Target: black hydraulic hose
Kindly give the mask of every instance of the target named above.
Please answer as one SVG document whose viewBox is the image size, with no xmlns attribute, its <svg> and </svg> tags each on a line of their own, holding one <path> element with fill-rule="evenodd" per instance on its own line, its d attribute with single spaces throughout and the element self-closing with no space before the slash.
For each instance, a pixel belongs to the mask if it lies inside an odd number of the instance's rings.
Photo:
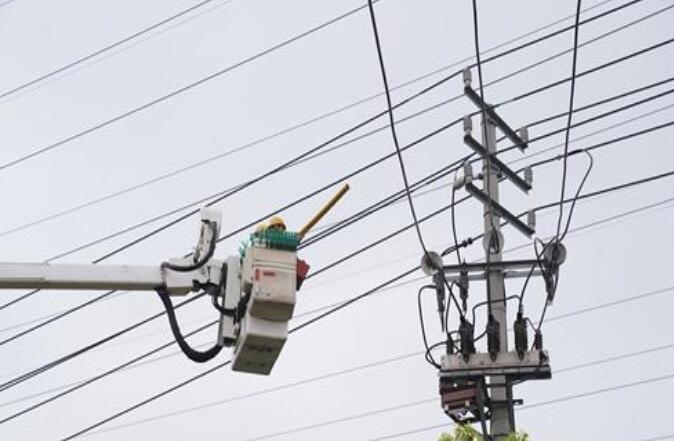
<svg viewBox="0 0 674 441">
<path fill-rule="evenodd" d="M 200 259 L 192 264 L 185 266 L 172 264 L 167 262 L 162 263 L 162 267 L 175 271 L 180 272 L 188 272 L 193 271 L 203 266 L 211 259 L 214 254 L 218 236 L 217 229 L 217 224 L 218 223 L 206 220 L 204 222 L 210 227 L 211 233 L 211 241 L 207 253 Z"/>
<path fill-rule="evenodd" d="M 199 363 L 203 363 L 211 360 L 221 351 L 222 347 L 217 344 L 205 351 L 198 351 L 191 347 L 184 338 L 180 330 L 168 291 L 165 287 L 158 287 L 156 290 L 166 310 L 172 332 L 177 343 L 185 355 L 191 360 Z"/>
</svg>

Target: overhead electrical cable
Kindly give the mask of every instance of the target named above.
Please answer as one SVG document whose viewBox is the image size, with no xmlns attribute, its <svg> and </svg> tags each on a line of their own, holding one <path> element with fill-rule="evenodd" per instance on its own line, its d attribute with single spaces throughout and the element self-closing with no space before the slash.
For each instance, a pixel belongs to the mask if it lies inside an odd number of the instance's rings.
<svg viewBox="0 0 674 441">
<path fill-rule="evenodd" d="M 397 235 L 410 228 L 412 226 L 408 225 L 408 226 L 398 230 L 393 233 L 388 235 L 383 238 L 373 242 L 346 256 L 313 272 L 308 278 L 310 278 L 327 270 L 347 260 L 352 258 L 361 253 Z M 637 132 L 639 134 L 649 133 L 653 130 L 671 126 L 674 122 L 654 127 Z M 605 146 L 617 141 L 613 140 L 611 141 L 603 142 L 595 146 L 588 148 L 588 150 Z M 617 138 L 618 141 L 629 139 L 636 135 L 630 134 Z M 447 210 L 450 207 L 445 207 L 431 214 L 433 217 L 443 211 Z M 421 220 L 422 221 L 429 219 L 427 217 Z M 32 374 L 27 378 L 32 378 L 33 374 Z M 551 162 L 548 160 L 543 163 Z M 558 155 L 555 159 L 559 159 Z M 669 176 L 667 173 L 665 176 Z M 649 182 L 648 180 L 644 182 Z"/>
<path fill-rule="evenodd" d="M 141 407 L 189 384 L 231 363 L 227 361 L 211 368 L 185 380 L 155 395 L 136 404 L 99 421 L 61 440 L 62 441 L 73 439 Z M 417 271 L 419 267 L 415 266 L 372 288 L 344 302 L 339 305 L 304 322 L 292 328 L 288 333 L 293 333 L 324 319 L 329 316 L 352 304 L 370 296 L 383 288 L 404 278 Z M 674 171 L 669 172 L 618 185 L 589 193 L 586 193 L 577 198 L 566 200 L 570 202 L 577 200 L 592 197 L 619 189 L 627 188 L 631 186 L 638 185 L 674 175 Z M 557 206 L 555 202 L 537 207 L 535 211 L 551 207 Z M 478 239 L 481 235 L 476 236 Z"/>
<path fill-rule="evenodd" d="M 177 209 L 172 210 L 169 212 L 153 218 L 142 222 L 131 227 L 126 228 L 122 230 L 104 237 L 88 243 L 77 247 L 68 251 L 52 257 L 51 260 L 54 260 L 58 258 L 64 257 L 73 253 L 102 242 L 130 231 L 136 229 L 154 222 L 166 216 L 172 215 L 197 204 L 207 202 L 210 198 L 218 196 L 224 193 L 238 189 L 239 185 L 223 191 L 210 196 L 206 198 L 203 198 L 186 206 L 181 207 Z M 617 29 L 618 30 L 624 28 L 642 20 L 650 16 L 664 12 L 668 8 L 674 7 L 673 5 L 657 11 L 646 16 L 626 24 Z M 583 44 L 584 45 L 589 43 L 592 41 L 596 41 L 609 34 L 604 34 L 597 37 L 590 41 Z M 512 74 L 508 75 L 508 76 L 499 78 L 492 83 L 497 82 L 506 77 L 512 76 Z M 461 95 L 455 97 L 450 100 L 444 102 L 446 103 L 455 99 L 458 99 Z M 525 67 L 524 69 L 520 69 L 518 72 L 522 72 L 528 69 L 530 67 Z M 387 128 L 386 126 L 369 133 L 374 133 L 379 130 Z M 22 296 L 25 298 L 30 297 L 31 293 Z M 415 113 L 415 116 L 424 112 L 424 111 Z M 311 155 L 299 161 L 313 157 Z M 501 54 L 498 54 L 490 59 L 494 59 Z M 409 119 L 409 117 L 403 119 L 399 122 Z M 461 72 L 455 72 L 454 76 L 457 75 Z M 429 88 L 425 88 L 426 91 L 430 90 Z M 531 68 L 537 64 L 530 66 Z M 610 10 L 606 13 L 611 12 Z M 610 32 L 613 33 L 615 30 Z M 398 105 L 403 104 L 402 102 Z M 320 153 L 319 151 L 316 155 Z M 297 164 L 298 162 L 293 163 Z M 414 96 L 418 96 L 418 94 Z M 420 92 L 423 93 L 424 91 Z M 413 97 L 409 98 L 412 99 Z"/>
<path fill-rule="evenodd" d="M 577 0 L 576 15 L 574 34 L 572 65 L 569 101 L 569 110 L 567 120 L 567 128 L 565 134 L 565 140 L 564 153 L 566 154 L 568 150 L 569 139 L 572 122 L 575 93 L 575 86 L 577 63 L 577 54 L 579 29 L 578 24 L 580 20 L 581 6 L 582 0 Z M 562 169 L 562 178 L 560 199 L 559 216 L 557 224 L 557 236 L 556 240 L 559 245 L 560 235 L 562 226 L 563 210 L 563 205 L 561 201 L 565 199 L 565 194 L 567 174 L 567 157 L 565 156 L 563 160 Z M 568 223 L 571 223 L 571 216 L 569 216 Z"/>
<path fill-rule="evenodd" d="M 590 391 L 572 394 L 523 406 L 515 410 L 521 411 L 533 408 L 542 407 L 559 403 L 564 402 L 572 401 L 616 391 L 657 383 L 674 379 L 674 374 L 669 374 L 636 381 L 624 383 L 608 387 L 597 389 Z M 449 421 L 438 424 L 405 431 L 397 432 L 387 435 L 367 439 L 366 441 L 381 441 L 438 429 L 445 428 L 449 425 Z M 660 437 L 656 438 L 643 439 L 638 441 L 644 441 L 673 438 L 674 435 L 668 435 L 664 438 Z"/>
<path fill-rule="evenodd" d="M 220 368 L 226 366 L 230 362 L 226 362 L 184 381 L 173 387 L 165 390 L 165 391 L 126 409 L 112 416 L 98 422 L 60 441 L 64 441 L 72 439 L 140 407 L 192 382 L 203 377 Z M 155 421 L 162 418 L 171 417 L 194 411 L 199 410 L 219 404 L 223 404 L 227 402 L 235 401 L 242 398 L 230 398 L 214 403 L 210 403 L 187 409 L 173 412 L 157 417 L 147 418 L 141 422 Z M 660 350 L 668 349 L 673 345 L 667 345 L 660 348 L 652 348 L 648 350 L 637 351 L 633 354 L 624 354 L 621 356 L 612 356 L 607 359 L 597 360 L 596 365 L 626 358 Z M 288 388 L 300 384 L 307 384 L 304 382 L 297 382 L 290 385 L 281 386 L 268 390 L 255 392 L 241 397 L 247 398 L 270 392 Z M 573 370 L 588 367 L 588 362 L 580 364 L 578 368 L 568 367 L 563 370 L 566 372 Z M 112 430 L 139 424 L 139 422 L 132 422 L 108 429 Z M 303 325 L 314 323 L 315 320 L 304 323 Z M 297 331 L 301 327 L 295 327 L 291 332 Z M 332 378 L 336 374 L 327 374 Z M 398 280 L 401 278 L 397 277 L 394 279 Z M 362 295 L 355 298 L 362 298 Z M 311 383 L 317 379 L 312 379 Z M 402 357 L 407 358 L 404 354 Z"/>
<path fill-rule="evenodd" d="M 134 108 L 121 113 L 113 117 L 44 147 L 36 149 L 27 154 L 0 165 L 0 171 L 24 162 L 34 157 L 55 149 L 89 134 L 139 113 L 202 85 L 212 80 L 274 52 L 332 25 L 357 13 L 365 8 L 365 6 L 359 6 L 285 40 L 217 71 Z"/>
<path fill-rule="evenodd" d="M 10 89 L 0 93 L 0 100 L 44 81 L 67 71 L 74 67 L 91 60 L 105 53 L 122 46 L 169 23 L 186 16 L 193 12 L 198 10 L 209 4 L 214 3 L 214 0 L 202 0 L 170 16 L 156 22 L 151 25 L 101 48 L 87 54 L 58 68 L 36 77 Z M 217 6 L 221 6 L 231 2 L 233 0 L 226 0 Z"/>
<path fill-rule="evenodd" d="M 102 374 L 79 383 L 75 384 L 74 387 L 67 391 L 28 408 L 0 422 L 7 421 L 37 408 L 62 396 L 72 392 L 84 386 L 125 368 L 132 364 L 173 344 L 173 341 L 166 344 L 143 355 L 120 365 Z M 551 318 L 549 321 L 557 320 L 613 306 L 624 303 L 642 299 L 666 292 L 671 291 L 674 287 L 669 287 L 660 289 L 599 305 L 564 314 Z M 572 230 L 573 231 L 579 231 L 598 224 L 612 221 L 618 218 L 633 214 L 660 205 L 664 202 L 670 202 L 674 198 L 670 198 L 665 201 L 631 210 L 627 212 L 597 221 Z M 212 326 L 214 322 L 200 328 L 192 333 L 190 335 Z M 300 314 L 301 315 L 311 314 L 315 310 Z M 548 206 L 551 208 L 554 204 Z"/>
<path fill-rule="evenodd" d="M 439 403 L 439 397 L 435 396 L 429 398 L 408 402 L 364 412 L 318 422 L 306 425 L 291 428 L 284 430 L 243 439 L 242 441 L 259 441 L 302 432 L 313 429 L 322 428 L 349 421 L 368 418 L 377 415 L 384 414 L 403 409 L 431 403 Z M 588 367 L 600 365 L 653 353 L 674 348 L 674 344 L 673 344 L 627 353 L 570 366 L 555 371 L 555 375 L 566 372 L 570 372 L 580 370 Z M 546 404 L 538 403 L 534 403 L 527 406 L 523 406 L 517 409 L 522 410 L 528 408 L 542 406 Z"/>
<path fill-rule="evenodd" d="M 165 95 L 96 125 L 40 149 L 36 150 L 31 153 L 0 166 L 0 171 L 6 168 L 58 147 L 118 121 L 160 103 L 232 70 L 297 40 L 342 19 L 354 14 L 366 6 L 362 6 L 347 12 L 316 27 L 310 29 L 290 39 L 273 46 L 266 50 L 188 85 L 173 91 Z M 567 27 L 540 37 L 535 40 L 510 49 L 503 54 L 506 55 L 529 46 L 534 43 L 543 41 L 563 33 L 571 29 Z M 580 24 L 585 24 L 638 3 L 644 0 L 634 0 L 585 20 Z M 440 80 L 434 85 L 442 84 L 455 74 Z M 496 55 L 482 61 L 484 63 L 500 57 Z"/>
</svg>

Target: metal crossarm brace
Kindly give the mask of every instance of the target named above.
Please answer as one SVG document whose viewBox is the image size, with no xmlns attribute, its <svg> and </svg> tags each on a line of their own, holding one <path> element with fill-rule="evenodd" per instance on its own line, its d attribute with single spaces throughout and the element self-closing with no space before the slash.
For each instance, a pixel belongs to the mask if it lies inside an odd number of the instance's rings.
<svg viewBox="0 0 674 441">
<path fill-rule="evenodd" d="M 490 158 L 491 165 L 506 177 L 521 190 L 526 193 L 532 189 L 532 186 L 511 169 L 495 155 L 491 155 Z M 488 154 L 486 150 L 482 144 L 469 134 L 464 134 L 464 143 L 473 149 L 476 153 L 485 158 Z"/>
<path fill-rule="evenodd" d="M 481 109 L 484 109 L 487 114 L 488 118 L 496 124 L 511 142 L 523 152 L 528 146 L 527 142 L 520 137 L 495 111 L 494 107 L 484 102 L 478 94 L 467 83 L 464 87 L 464 93 L 473 103 Z"/>
<path fill-rule="evenodd" d="M 499 203 L 490 198 L 481 190 L 474 185 L 472 181 L 466 183 L 465 186 L 466 190 L 473 196 L 478 199 L 483 203 L 486 204 L 490 203 L 492 208 L 497 214 L 497 215 L 506 219 L 514 227 L 528 237 L 531 237 L 535 232 L 535 231 L 510 212 Z"/>
</svg>

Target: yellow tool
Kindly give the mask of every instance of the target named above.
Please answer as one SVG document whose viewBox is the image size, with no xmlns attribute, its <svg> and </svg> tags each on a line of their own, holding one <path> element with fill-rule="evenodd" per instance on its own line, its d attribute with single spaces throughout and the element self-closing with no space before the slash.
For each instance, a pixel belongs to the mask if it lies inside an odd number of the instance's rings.
<svg viewBox="0 0 674 441">
<path fill-rule="evenodd" d="M 348 184 L 344 184 L 340 190 L 331 198 L 311 220 L 303 227 L 302 227 L 298 233 L 300 240 L 304 237 L 313 226 L 322 219 L 327 212 L 337 203 L 350 188 Z"/>
</svg>

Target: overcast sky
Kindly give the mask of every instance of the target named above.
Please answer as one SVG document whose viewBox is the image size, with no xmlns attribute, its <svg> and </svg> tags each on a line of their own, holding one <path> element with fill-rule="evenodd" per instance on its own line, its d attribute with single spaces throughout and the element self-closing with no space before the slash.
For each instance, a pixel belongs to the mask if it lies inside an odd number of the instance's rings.
<svg viewBox="0 0 674 441">
<path fill-rule="evenodd" d="M 250 143 L 382 92 L 382 83 L 367 9 L 164 101 L 7 168 L 2 165 L 59 142 L 221 70 L 365 3 L 361 0 L 309 1 L 218 0 L 58 75 L 0 99 L 0 261 L 39 262 L 196 201 L 250 179 L 335 136 L 385 108 L 383 95 L 261 143 Z M 417 289 L 427 282 L 418 271 L 403 280 L 411 282 L 375 294 L 291 336 L 270 377 L 236 373 L 224 368 L 105 425 L 90 439 L 224 439 L 237 441 L 411 403 L 396 410 L 284 435 L 278 440 L 367 440 L 443 424 L 447 426 L 398 437 L 401 441 L 432 440 L 452 426 L 439 405 L 437 372 L 424 361 L 416 302 Z M 662 205 L 570 234 L 555 303 L 547 313 L 551 318 L 657 291 L 634 300 L 551 321 L 542 327 L 554 372 L 553 379 L 518 385 L 514 394 L 529 405 L 674 374 L 674 337 L 670 315 L 674 302 L 670 252 L 674 244 L 672 203 Z M 0 94 L 102 48 L 195 4 L 184 1 L 17 0 L 0 4 Z M 474 50 L 470 1 L 380 0 L 376 9 L 389 81 L 395 86 L 458 63 L 395 91 L 396 102 L 470 63 Z M 518 411 L 516 423 L 537 441 L 639 440 L 674 433 L 670 410 L 674 379 L 662 378 L 648 383 Z M 153 356 L 173 355 L 118 373 L 0 426 L 2 440 L 58 440 L 230 358 L 228 349 L 205 367 L 188 361 L 174 346 Z M 358 137 L 388 124 L 382 117 L 344 139 L 360 139 L 262 181 L 216 205 L 223 210 L 223 233 L 232 231 L 395 150 L 388 130 Z M 155 293 L 120 293 L 0 347 L 0 378 L 2 383 L 162 310 Z M 415 233 L 410 230 L 308 281 L 298 296 L 297 314 L 349 299 L 418 264 L 421 252 Z M 56 392 L 30 397 L 96 375 L 173 339 L 164 316 L 70 362 L 0 394 L 0 417 L 8 416 Z M 645 0 L 580 28 L 581 44 L 659 10 L 643 21 L 584 46 L 578 52 L 579 73 L 673 37 L 673 1 Z M 595 164 L 584 193 L 674 170 L 671 127 L 595 150 Z M 550 29 L 523 38 L 520 43 L 573 23 L 574 1 L 479 1 L 481 46 L 485 50 L 555 22 Z M 672 77 L 674 47 L 669 45 L 577 79 L 576 107 Z M 407 204 L 399 202 L 303 250 L 300 255 L 316 270 L 412 221 Z M 673 120 L 674 98 L 667 95 L 571 130 L 572 148 L 585 147 Z M 673 179 L 667 178 L 578 203 L 571 229 L 674 198 Z M 398 162 L 393 157 L 348 180 L 353 188 L 321 225 L 342 219 L 403 188 Z M 0 312 L 0 338 L 4 340 L 53 314 L 93 298 L 98 292 L 42 292 Z M 110 263 L 154 264 L 190 251 L 198 234 L 198 219 L 193 217 L 106 260 Z M 403 154 L 412 183 L 469 153 L 457 124 Z M 484 89 L 488 102 L 500 103 L 571 74 L 569 53 Z M 501 107 L 498 112 L 515 128 L 567 110 L 569 87 L 565 84 Z M 504 182 L 500 201 L 515 213 L 559 199 L 561 162 L 535 169 L 533 191 L 528 197 Z M 574 34 L 566 33 L 483 66 L 486 83 L 570 48 Z M 464 97 L 397 125 L 401 144 L 406 145 L 475 109 Z M 175 218 L 180 212 L 54 261 L 87 263 Z M 397 120 L 463 93 L 459 76 L 396 111 Z M 427 247 L 440 251 L 452 243 L 449 211 L 421 224 Z M 459 241 L 482 232 L 481 205 L 472 200 L 456 208 Z M 551 149 L 531 159 L 516 150 L 502 156 L 519 166 L 560 153 L 563 132 L 531 144 L 528 155 Z M 439 189 L 414 199 L 420 217 L 447 205 L 451 199 L 449 175 L 430 186 Z M 217 318 L 205 298 L 179 310 L 178 317 L 186 332 Z M 283 213 L 289 226 L 300 228 L 337 186 Z M 219 155 L 218 159 L 33 226 L 18 228 Z M 576 122 L 672 88 L 670 83 L 576 114 Z M 504 232 L 508 258 L 532 258 L 531 241 L 508 226 Z M 525 313 L 537 321 L 546 295 L 540 280 L 528 286 Z M 395 361 L 230 402 L 225 400 L 398 357 Z M 431 341 L 442 339 L 433 298 L 429 295 L 423 308 Z M 569 159 L 569 194 L 576 189 L 588 164 L 586 156 Z M 539 212 L 537 236 L 546 238 L 556 229 L 556 210 Z M 583 1 L 584 19 L 619 5 L 621 0 Z M 217 257 L 235 254 L 244 232 L 218 244 Z M 565 126 L 563 118 L 531 128 L 531 139 Z M 652 349 L 658 350 L 587 367 L 577 365 Z M 190 341 L 207 345 L 217 337 L 211 327 Z M 471 302 L 485 299 L 484 283 L 471 284 Z M 469 261 L 483 256 L 478 242 L 464 252 Z M 508 294 L 520 293 L 521 280 L 507 282 Z M 1 304 L 23 293 L 5 291 L 0 293 Z M 294 326 L 316 314 L 294 318 Z"/>
</svg>

